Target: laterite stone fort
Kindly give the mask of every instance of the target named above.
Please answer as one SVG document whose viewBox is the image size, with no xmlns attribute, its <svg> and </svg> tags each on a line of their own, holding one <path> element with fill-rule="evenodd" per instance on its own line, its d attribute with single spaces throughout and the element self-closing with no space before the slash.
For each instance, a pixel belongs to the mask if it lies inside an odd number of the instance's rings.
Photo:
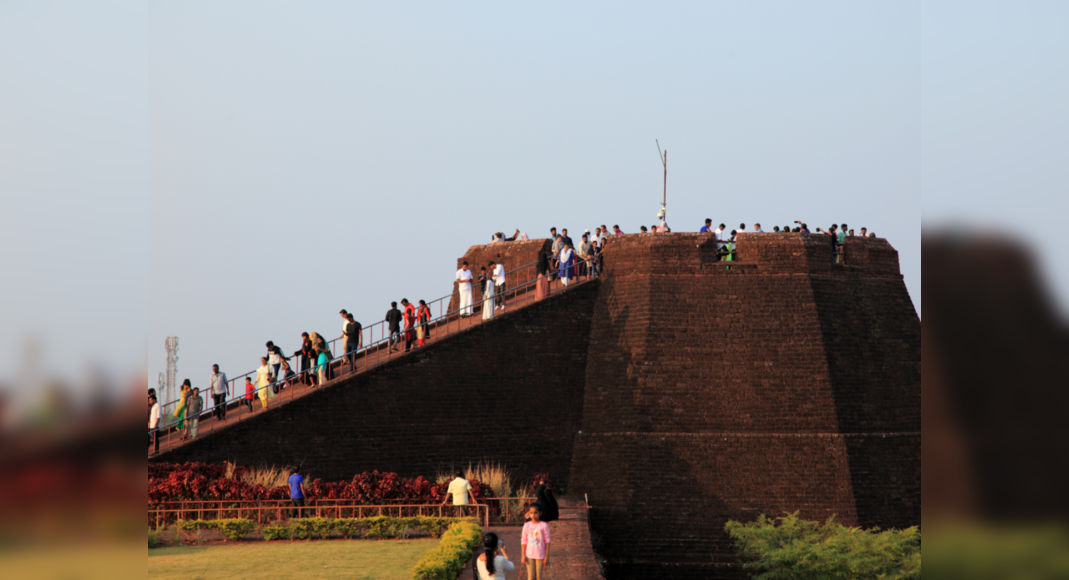
<svg viewBox="0 0 1069 580">
<path fill-rule="evenodd" d="M 571 495 L 589 495 L 594 542 L 609 578 L 709 578 L 741 575 L 723 523 L 798 510 L 804 518 L 887 528 L 921 523 L 921 325 L 900 273 L 897 253 L 885 239 L 846 237 L 843 264 L 834 264 L 826 235 L 792 234 L 739 234 L 736 262 L 718 262 L 712 238 L 701 234 L 612 236 L 605 250 L 603 276 L 454 335 L 159 455 L 158 460 L 286 464 L 302 460 L 308 472 L 331 481 L 374 469 L 414 476 L 487 460 L 503 463 L 520 476 L 546 471 Z M 482 265 L 492 259 L 511 267 L 534 262 L 548 239 L 472 247 L 462 259 Z M 509 278 L 510 288 L 528 280 Z"/>
</svg>

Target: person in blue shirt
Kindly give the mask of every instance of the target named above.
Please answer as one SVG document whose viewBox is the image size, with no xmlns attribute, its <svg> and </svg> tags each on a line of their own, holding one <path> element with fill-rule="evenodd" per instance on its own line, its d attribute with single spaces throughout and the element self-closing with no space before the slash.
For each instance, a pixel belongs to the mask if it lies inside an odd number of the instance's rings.
<svg viewBox="0 0 1069 580">
<path fill-rule="evenodd" d="M 705 221 L 705 225 L 700 229 L 700 233 L 710 233 L 711 230 L 712 220 L 708 218 Z"/>
<path fill-rule="evenodd" d="M 293 472 L 288 480 L 291 490 L 290 495 L 293 506 L 291 510 L 291 518 L 297 518 L 301 517 L 301 509 L 305 504 L 304 478 L 300 473 L 300 466 L 294 468 Z"/>
</svg>

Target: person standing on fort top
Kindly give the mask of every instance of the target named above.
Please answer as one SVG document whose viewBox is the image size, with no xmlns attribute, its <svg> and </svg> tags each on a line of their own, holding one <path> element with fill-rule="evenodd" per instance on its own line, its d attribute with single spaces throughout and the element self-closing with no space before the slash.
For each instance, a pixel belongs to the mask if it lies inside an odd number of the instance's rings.
<svg viewBox="0 0 1069 580">
<path fill-rule="evenodd" d="M 188 407 L 189 411 L 186 418 L 188 439 L 196 439 L 198 432 L 199 418 L 203 410 L 203 400 L 200 396 L 199 388 L 194 388 L 189 399 Z"/>
<path fill-rule="evenodd" d="M 431 312 L 425 301 L 421 299 L 419 302 L 420 305 L 417 310 L 417 330 L 418 346 L 425 346 L 427 338 L 429 340 L 429 321 L 431 318 Z"/>
<path fill-rule="evenodd" d="M 536 300 L 540 300 L 544 298 L 548 295 L 549 287 L 549 264 L 550 262 L 548 253 L 544 251 L 540 251 L 536 263 Z"/>
<path fill-rule="evenodd" d="M 713 236 L 716 241 L 717 261 L 721 260 L 725 254 L 726 240 L 726 224 L 721 223 L 717 229 L 713 231 Z"/>
<path fill-rule="evenodd" d="M 671 233 L 671 230 L 666 221 L 667 220 L 662 220 L 656 227 L 655 233 Z"/>
<path fill-rule="evenodd" d="M 465 318 L 471 315 L 472 311 L 472 291 L 471 282 L 473 277 L 466 260 L 456 275 L 456 279 L 458 283 L 460 317 Z"/>
<path fill-rule="evenodd" d="M 553 239 L 553 242 L 551 246 L 552 258 L 550 262 L 551 270 L 549 277 L 550 281 L 559 278 L 559 259 L 560 253 L 563 248 L 563 243 L 560 235 L 556 235 Z"/>
<path fill-rule="evenodd" d="M 252 376 L 246 376 L 245 379 L 246 383 L 245 385 L 246 393 L 242 403 L 247 406 L 248 409 L 251 413 L 253 410 L 253 401 L 255 397 L 255 386 L 252 382 Z"/>
<path fill-rule="evenodd" d="M 283 356 L 280 348 L 274 345 L 273 341 L 268 341 L 266 345 L 268 353 L 268 361 L 274 370 L 276 377 L 281 366 L 281 360 Z"/>
<path fill-rule="evenodd" d="M 583 234 L 580 245 L 578 249 L 578 256 L 581 261 L 579 265 L 577 274 L 580 276 L 589 276 L 590 274 L 591 260 L 593 256 L 593 247 L 589 239 L 588 234 Z"/>
<path fill-rule="evenodd" d="M 699 233 L 711 233 L 712 229 L 712 221 L 709 217 L 705 221 L 705 225 L 700 229 Z"/>
<path fill-rule="evenodd" d="M 482 304 L 481 308 L 482 312 L 482 319 L 485 320 L 491 319 L 494 315 L 495 309 L 494 286 L 493 284 L 484 285 L 482 297 Z"/>
<path fill-rule="evenodd" d="M 355 369 L 356 353 L 362 346 L 362 326 L 354 317 L 352 313 L 347 313 L 347 328 L 345 332 L 347 339 L 346 351 L 349 359 L 350 367 Z"/>
<path fill-rule="evenodd" d="M 566 244 L 561 252 L 560 263 L 560 277 L 564 286 L 568 286 L 572 281 L 574 275 L 575 257 L 575 253 L 570 245 Z"/>
<path fill-rule="evenodd" d="M 469 515 L 468 509 L 467 505 L 479 505 L 472 494 L 473 490 L 468 481 L 463 476 L 463 472 L 457 471 L 453 480 L 449 483 L 441 505 L 445 506 L 451 495 L 452 497 L 452 503 L 455 507 L 455 512 L 458 517 Z"/>
<path fill-rule="evenodd" d="M 740 233 L 745 233 L 746 231 L 746 225 L 743 223 L 741 223 L 738 229 L 733 232 L 733 236 L 734 236 Z"/>
<path fill-rule="evenodd" d="M 175 427 L 183 432 L 182 439 L 185 439 L 185 420 L 187 416 L 187 411 L 186 407 L 188 403 L 188 399 L 191 393 L 191 384 L 189 379 L 184 379 L 180 389 L 180 394 L 174 412 L 174 416 L 177 420 Z"/>
<path fill-rule="evenodd" d="M 572 240 L 568 235 L 568 229 L 564 228 L 561 233 L 561 240 L 564 245 L 572 246 L 574 250 L 574 244 Z"/>
<path fill-rule="evenodd" d="M 479 292 L 480 296 L 485 295 L 487 280 L 487 276 L 486 267 L 480 267 L 480 271 L 476 281 L 478 283 L 480 290 Z"/>
<path fill-rule="evenodd" d="M 311 385 L 312 383 L 311 369 L 315 366 L 313 363 L 316 355 L 314 347 L 308 332 L 301 332 L 302 344 L 301 349 L 293 353 L 294 357 L 300 357 L 301 382 Z"/>
<path fill-rule="evenodd" d="M 225 373 L 220 372 L 218 363 L 212 365 L 213 372 L 210 378 L 210 391 L 213 401 L 213 416 L 220 420 L 225 420 L 226 410 L 226 399 L 229 394 L 229 390 L 228 381 Z"/>
<path fill-rule="evenodd" d="M 404 335 L 405 347 L 405 352 L 409 352 L 412 346 L 415 342 L 415 329 L 416 309 L 406 298 L 402 298 L 402 304 L 404 308 L 403 312 L 403 316 L 405 327 Z"/>
<path fill-rule="evenodd" d="M 388 330 L 390 334 L 389 345 L 391 351 L 395 350 L 400 340 L 400 324 L 403 318 L 401 312 L 397 308 L 397 302 L 391 302 L 391 309 L 385 314 L 385 320 L 388 325 Z"/>
<path fill-rule="evenodd" d="M 832 224 L 828 231 L 818 227 L 817 231 L 830 236 L 832 248 L 832 259 L 833 263 L 838 263 L 840 250 L 838 233 L 836 224 Z"/>
<path fill-rule="evenodd" d="M 867 237 L 867 229 L 866 227 L 862 227 L 860 230 L 860 236 L 863 237 Z"/>
<path fill-rule="evenodd" d="M 257 370 L 257 394 L 262 404 L 262 409 L 267 409 L 269 398 L 273 398 L 271 387 L 274 375 L 273 376 L 272 368 L 268 363 L 267 357 L 261 357 L 261 365 Z"/>
<path fill-rule="evenodd" d="M 758 222 L 754 224 L 754 229 L 755 233 L 765 233 Z"/>
<path fill-rule="evenodd" d="M 492 279 L 494 284 L 495 302 L 497 309 L 505 310 L 506 272 L 503 264 L 498 264 L 491 260 L 490 265 L 492 269 Z"/>
<path fill-rule="evenodd" d="M 644 234 L 648 233 L 648 231 L 647 227 L 643 225 L 644 226 L 640 226 L 640 234 Z"/>
<path fill-rule="evenodd" d="M 349 337 L 348 330 L 349 326 L 348 317 L 348 313 L 346 309 L 341 309 L 339 314 L 343 321 L 342 332 L 339 337 L 342 341 L 342 347 L 341 352 L 347 356 L 350 351 Z"/>
</svg>

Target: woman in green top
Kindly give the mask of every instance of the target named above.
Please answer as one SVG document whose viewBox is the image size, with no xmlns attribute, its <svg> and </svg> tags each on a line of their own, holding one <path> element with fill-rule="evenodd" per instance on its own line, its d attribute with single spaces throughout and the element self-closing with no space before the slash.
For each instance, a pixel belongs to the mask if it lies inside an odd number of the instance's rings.
<svg viewBox="0 0 1069 580">
<path fill-rule="evenodd" d="M 176 427 L 180 430 L 184 430 L 185 426 L 184 422 L 187 400 L 191 393 L 191 384 L 189 379 L 185 379 L 181 387 L 181 391 L 179 399 L 176 405 L 176 409 L 174 415 L 177 420 Z M 183 439 L 185 439 L 185 435 L 183 435 Z"/>
</svg>

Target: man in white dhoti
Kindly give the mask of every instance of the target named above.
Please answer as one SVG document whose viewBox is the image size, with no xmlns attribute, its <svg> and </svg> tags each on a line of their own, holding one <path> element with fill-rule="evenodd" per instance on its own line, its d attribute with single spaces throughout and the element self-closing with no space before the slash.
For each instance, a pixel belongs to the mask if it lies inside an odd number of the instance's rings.
<svg viewBox="0 0 1069 580">
<path fill-rule="evenodd" d="M 466 317 L 471 315 L 472 311 L 472 288 L 471 286 L 472 274 L 466 261 L 462 265 L 461 269 L 457 271 L 456 277 L 460 299 L 459 308 L 461 317 Z"/>
</svg>

